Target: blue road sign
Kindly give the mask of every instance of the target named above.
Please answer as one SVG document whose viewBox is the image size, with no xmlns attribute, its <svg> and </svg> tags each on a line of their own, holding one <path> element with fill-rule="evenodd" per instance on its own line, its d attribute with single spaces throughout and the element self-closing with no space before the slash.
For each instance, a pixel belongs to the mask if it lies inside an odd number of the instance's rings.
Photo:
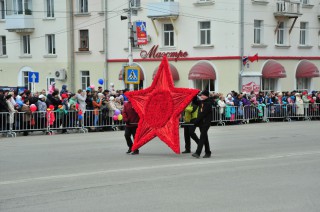
<svg viewBox="0 0 320 212">
<path fill-rule="evenodd" d="M 139 84 L 140 82 L 140 68 L 137 66 L 129 66 L 125 68 L 125 83 L 130 84 Z"/>
<path fill-rule="evenodd" d="M 39 83 L 39 72 L 29 72 L 28 75 L 28 82 L 31 83 Z"/>
</svg>

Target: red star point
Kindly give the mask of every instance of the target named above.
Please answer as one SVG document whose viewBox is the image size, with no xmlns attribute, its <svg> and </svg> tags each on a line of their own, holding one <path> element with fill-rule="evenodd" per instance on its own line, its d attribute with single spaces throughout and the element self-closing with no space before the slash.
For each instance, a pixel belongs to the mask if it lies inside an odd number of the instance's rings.
<svg viewBox="0 0 320 212">
<path fill-rule="evenodd" d="M 164 57 L 159 67 L 159 69 L 153 81 L 151 86 L 145 89 L 131 92 L 126 92 L 126 96 L 128 97 L 140 118 L 132 149 L 132 151 L 136 150 L 157 136 L 172 149 L 175 153 L 180 154 L 179 123 L 179 118 L 181 113 L 199 91 L 198 89 L 176 88 L 175 89 L 167 58 Z"/>
</svg>

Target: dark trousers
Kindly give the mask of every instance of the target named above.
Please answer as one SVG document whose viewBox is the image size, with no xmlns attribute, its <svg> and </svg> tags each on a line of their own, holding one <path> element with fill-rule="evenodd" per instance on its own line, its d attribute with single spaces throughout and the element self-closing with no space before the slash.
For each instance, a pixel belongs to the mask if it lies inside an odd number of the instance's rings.
<svg viewBox="0 0 320 212">
<path fill-rule="evenodd" d="M 125 127 L 125 133 L 124 135 L 128 146 L 131 150 L 131 148 L 133 144 L 131 137 L 132 135 L 133 139 L 134 139 L 136 132 L 137 127 Z"/>
<path fill-rule="evenodd" d="M 191 150 L 191 137 L 197 144 L 199 143 L 199 139 L 195 132 L 196 128 L 196 126 L 192 125 L 185 125 L 184 128 L 185 147 L 186 152 Z"/>
<path fill-rule="evenodd" d="M 210 127 L 210 125 L 204 125 L 206 126 L 201 126 L 199 127 L 200 131 L 200 138 L 196 152 L 199 156 L 201 154 L 203 147 L 204 145 L 205 147 L 205 154 L 211 155 L 210 147 L 209 142 L 208 135 L 208 131 Z"/>
</svg>

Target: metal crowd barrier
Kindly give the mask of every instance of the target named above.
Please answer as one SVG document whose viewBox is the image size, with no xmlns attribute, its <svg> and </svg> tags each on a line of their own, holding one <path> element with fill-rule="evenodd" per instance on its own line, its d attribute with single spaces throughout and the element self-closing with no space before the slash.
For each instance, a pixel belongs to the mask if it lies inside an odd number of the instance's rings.
<svg viewBox="0 0 320 212">
<path fill-rule="evenodd" d="M 287 107 L 286 105 L 278 104 L 271 104 L 266 106 L 266 114 L 265 112 L 266 119 L 265 119 L 267 122 L 277 120 L 285 120 L 290 121 L 290 119 L 288 119 L 287 112 Z"/>
<path fill-rule="evenodd" d="M 95 130 L 100 129 L 110 129 L 114 131 L 120 130 L 124 128 L 125 124 L 126 123 L 122 120 L 124 119 L 118 120 L 114 120 L 113 117 L 109 117 L 107 113 L 105 114 L 101 111 L 87 110 L 85 111 L 84 120 L 84 127 L 90 129 Z"/>
<path fill-rule="evenodd" d="M 100 111 L 88 110 L 80 116 L 77 111 L 65 111 L 51 111 L 39 112 L 39 111 L 28 114 L 23 112 L 11 113 L 0 113 L 0 134 L 10 137 L 15 137 L 17 133 L 29 134 L 30 132 L 41 131 L 45 134 L 51 135 L 55 132 L 66 133 L 70 131 L 74 131 L 82 133 L 86 133 L 93 130 L 119 130 L 124 128 L 125 124 L 123 120 L 114 120 L 113 117 L 109 117 L 107 112 Z M 222 127 L 228 123 L 246 124 L 252 122 L 262 121 L 266 122 L 278 120 L 286 121 L 297 120 L 320 120 L 320 104 L 297 104 L 275 105 L 266 105 L 262 104 L 255 106 L 226 106 L 225 108 L 215 107 L 212 108 L 213 112 L 212 123 Z M 180 120 L 180 124 L 184 123 L 182 114 Z"/>
<path fill-rule="evenodd" d="M 305 120 L 309 121 L 313 119 L 319 119 L 320 117 L 320 104 L 318 103 L 307 103 L 302 104 L 291 104 L 287 105 L 287 116 L 290 121 L 293 119 L 298 120 Z"/>
</svg>

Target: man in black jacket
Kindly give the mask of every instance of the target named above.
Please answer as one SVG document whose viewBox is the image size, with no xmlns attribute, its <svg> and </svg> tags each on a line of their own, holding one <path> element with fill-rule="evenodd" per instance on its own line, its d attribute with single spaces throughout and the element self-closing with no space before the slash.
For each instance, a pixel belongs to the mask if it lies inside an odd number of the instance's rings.
<svg viewBox="0 0 320 212">
<path fill-rule="evenodd" d="M 212 102 L 209 98 L 209 90 L 205 90 L 201 92 L 200 97 L 201 100 L 199 104 L 198 116 L 196 120 L 195 121 L 195 125 L 199 127 L 200 131 L 200 139 L 196 152 L 191 156 L 198 158 L 200 157 L 203 147 L 204 144 L 205 148 L 205 154 L 203 158 L 209 158 L 211 157 L 211 153 L 209 143 L 208 134 L 207 134 L 211 124 L 212 116 Z"/>
</svg>

